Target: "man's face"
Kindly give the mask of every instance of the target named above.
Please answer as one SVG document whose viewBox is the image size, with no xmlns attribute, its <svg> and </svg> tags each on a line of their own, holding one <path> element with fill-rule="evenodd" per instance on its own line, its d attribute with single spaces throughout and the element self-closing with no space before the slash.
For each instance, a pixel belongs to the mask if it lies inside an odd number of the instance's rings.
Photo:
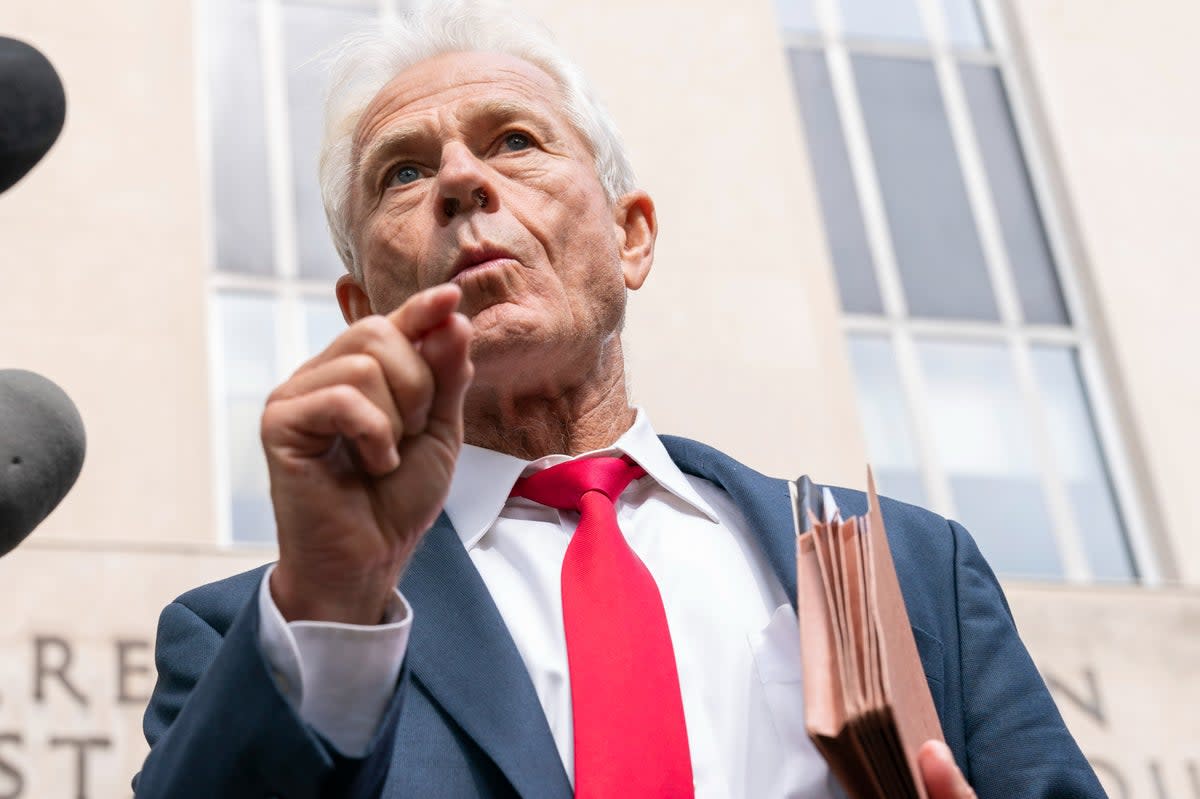
<svg viewBox="0 0 1200 799">
<path fill-rule="evenodd" d="M 464 290 L 461 310 L 472 319 L 477 380 L 510 375 L 513 367 L 553 370 L 571 359 L 588 358 L 620 329 L 626 287 L 637 288 L 649 268 L 654 236 L 653 205 L 641 192 L 610 204 L 596 176 L 592 151 L 561 112 L 561 90 L 543 70 L 516 57 L 491 53 L 449 53 L 423 61 L 402 72 L 374 97 L 355 130 L 353 158 L 357 166 L 350 211 L 365 295 L 372 312 L 387 312 L 421 289 L 452 280 Z M 631 258 L 630 220 L 640 228 L 631 235 L 650 240 Z M 354 287 L 340 286 L 339 299 L 353 308 Z"/>
</svg>

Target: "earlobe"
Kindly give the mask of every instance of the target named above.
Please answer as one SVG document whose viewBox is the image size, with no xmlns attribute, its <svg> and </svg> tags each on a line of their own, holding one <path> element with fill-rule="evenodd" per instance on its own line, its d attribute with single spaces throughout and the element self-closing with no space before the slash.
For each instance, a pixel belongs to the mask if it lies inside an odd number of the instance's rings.
<svg viewBox="0 0 1200 799">
<path fill-rule="evenodd" d="M 646 192 L 638 190 L 621 197 L 616 204 L 616 221 L 624 281 L 627 288 L 633 290 L 640 288 L 651 269 L 657 232 L 657 224 L 654 202 Z"/>
<path fill-rule="evenodd" d="M 335 291 L 338 302 L 347 325 L 351 325 L 363 318 L 373 313 L 369 298 L 364 289 L 359 283 L 356 278 L 349 274 L 345 274 L 338 278 Z"/>
</svg>

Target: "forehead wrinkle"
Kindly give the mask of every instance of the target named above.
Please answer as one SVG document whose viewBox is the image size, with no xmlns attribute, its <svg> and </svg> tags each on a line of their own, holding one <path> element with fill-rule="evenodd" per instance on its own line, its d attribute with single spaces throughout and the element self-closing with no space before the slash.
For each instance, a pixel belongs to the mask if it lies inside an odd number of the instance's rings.
<svg viewBox="0 0 1200 799">
<path fill-rule="evenodd" d="M 474 101 L 467 100 L 453 110 L 453 115 L 460 124 L 482 121 L 491 123 L 502 122 L 522 117 L 536 116 L 544 119 L 548 116 L 563 117 L 561 110 L 552 106 L 548 107 L 543 97 L 533 92 L 515 92 L 519 99 L 500 96 L 493 96 Z M 423 120 L 397 123 L 398 127 L 386 126 L 383 132 L 369 138 L 357 161 L 362 170 L 384 153 L 409 149 L 429 133 L 430 125 Z M 495 82 L 490 79 L 459 84 L 454 88 L 465 88 L 473 84 Z M 389 116 L 405 112 L 402 106 Z M 455 104 L 453 99 L 444 105 Z M 569 124 L 564 118 L 558 121 Z"/>
<path fill-rule="evenodd" d="M 378 136 L 362 154 L 358 160 L 360 168 L 363 171 L 377 159 L 390 152 L 407 150 L 411 148 L 427 134 L 425 126 L 408 124 L 402 127 L 387 130 Z"/>
</svg>

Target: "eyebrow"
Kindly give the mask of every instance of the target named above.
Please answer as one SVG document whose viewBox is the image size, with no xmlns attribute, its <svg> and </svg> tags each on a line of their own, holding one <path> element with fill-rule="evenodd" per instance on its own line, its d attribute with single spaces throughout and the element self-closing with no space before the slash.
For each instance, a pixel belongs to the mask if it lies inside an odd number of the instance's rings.
<svg viewBox="0 0 1200 799">
<path fill-rule="evenodd" d="M 465 108 L 467 129 L 493 127 L 521 118 L 528 119 L 535 132 L 546 135 L 546 125 L 542 120 L 543 115 L 532 105 L 511 100 L 493 98 L 474 103 Z M 387 159 L 391 154 L 414 150 L 430 135 L 428 126 L 418 123 L 388 130 L 373 141 L 358 160 L 359 173 L 365 180 L 373 174 L 379 162 Z"/>
</svg>

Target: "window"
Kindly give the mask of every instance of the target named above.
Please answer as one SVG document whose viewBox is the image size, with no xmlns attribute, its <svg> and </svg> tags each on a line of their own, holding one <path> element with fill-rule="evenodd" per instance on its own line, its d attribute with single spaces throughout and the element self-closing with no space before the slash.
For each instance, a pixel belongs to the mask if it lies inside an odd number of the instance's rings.
<svg viewBox="0 0 1200 799">
<path fill-rule="evenodd" d="M 1153 578 L 1153 565 L 1138 542 L 1136 506 L 1127 482 L 1112 479 L 1123 461 L 1107 412 L 1093 343 L 1036 165 L 999 16 L 992 3 L 969 0 L 775 0 L 834 265 L 868 450 L 883 492 L 963 521 L 997 571 L 1007 577 L 1126 581 Z"/>
<path fill-rule="evenodd" d="M 333 295 L 333 283 L 344 271 L 331 243 L 319 195 L 316 168 L 322 123 L 323 73 L 318 57 L 345 35 L 397 11 L 388 0 L 197 0 L 201 127 L 207 144 L 211 216 L 210 346 L 215 418 L 218 496 L 223 542 L 273 544 L 275 537 L 265 463 L 257 430 L 266 395 L 304 360 L 321 349 L 345 326 Z"/>
</svg>

